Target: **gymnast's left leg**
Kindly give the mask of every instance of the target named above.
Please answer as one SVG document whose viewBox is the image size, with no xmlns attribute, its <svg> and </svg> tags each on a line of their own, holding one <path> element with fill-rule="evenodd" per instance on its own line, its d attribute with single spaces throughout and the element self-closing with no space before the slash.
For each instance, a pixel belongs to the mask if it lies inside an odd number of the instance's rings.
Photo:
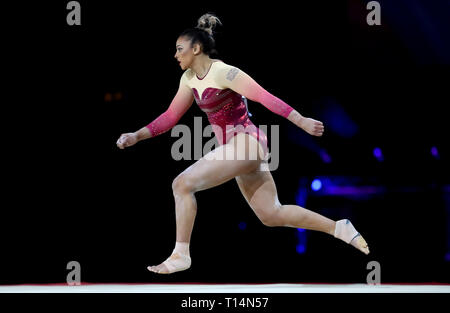
<svg viewBox="0 0 450 313">
<path fill-rule="evenodd" d="M 161 264 L 147 267 L 150 271 L 161 274 L 168 274 L 188 269 L 191 265 L 191 260 L 189 252 L 189 246 L 197 209 L 197 204 L 195 194 L 196 192 L 215 187 L 228 181 L 237 176 L 254 171 L 258 167 L 261 162 L 261 158 L 250 158 L 256 155 L 256 139 L 244 133 L 240 133 L 230 139 L 228 143 L 218 147 L 197 161 L 175 178 L 172 187 L 175 200 L 176 220 L 176 241 L 175 248 L 169 258 Z M 226 159 L 231 156 L 249 156 L 248 158 L 238 159 Z M 259 153 L 262 154 L 262 148 Z"/>
<path fill-rule="evenodd" d="M 340 220 L 336 222 L 317 213 L 296 205 L 283 205 L 279 203 L 276 187 L 270 171 L 264 170 L 262 167 L 252 172 L 238 176 L 236 180 L 241 191 L 250 206 L 261 221 L 268 226 L 283 226 L 308 229 L 327 233 L 352 245 L 367 255 L 369 251 L 367 244 L 363 238 L 356 230 L 348 219 Z M 260 166 L 264 166 L 263 162 Z"/>
</svg>

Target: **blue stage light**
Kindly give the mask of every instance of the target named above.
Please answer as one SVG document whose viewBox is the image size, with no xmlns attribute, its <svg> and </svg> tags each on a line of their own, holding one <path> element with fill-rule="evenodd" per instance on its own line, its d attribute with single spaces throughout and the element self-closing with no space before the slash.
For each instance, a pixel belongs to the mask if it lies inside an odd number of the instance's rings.
<svg viewBox="0 0 450 313">
<path fill-rule="evenodd" d="M 322 188 L 322 184 L 321 180 L 317 179 L 313 180 L 313 181 L 311 185 L 312 190 L 317 191 L 321 189 Z"/>
<path fill-rule="evenodd" d="M 306 252 L 307 236 L 305 229 L 299 228 L 297 228 L 297 234 L 298 242 L 296 246 L 296 249 L 297 253 L 302 254 Z"/>
<path fill-rule="evenodd" d="M 298 244 L 296 247 L 296 249 L 297 253 L 301 254 L 305 253 L 306 249 L 305 245 L 301 244 Z"/>
</svg>

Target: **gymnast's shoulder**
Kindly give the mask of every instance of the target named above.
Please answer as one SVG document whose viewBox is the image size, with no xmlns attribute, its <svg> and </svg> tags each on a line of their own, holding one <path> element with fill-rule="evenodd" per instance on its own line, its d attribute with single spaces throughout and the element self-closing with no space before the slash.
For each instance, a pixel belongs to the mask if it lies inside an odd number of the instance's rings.
<svg viewBox="0 0 450 313">
<path fill-rule="evenodd" d="M 219 72 L 224 72 L 228 71 L 233 68 L 235 68 L 235 66 L 229 64 L 224 62 L 224 61 L 217 59 L 215 59 L 214 62 L 214 69 Z"/>
</svg>

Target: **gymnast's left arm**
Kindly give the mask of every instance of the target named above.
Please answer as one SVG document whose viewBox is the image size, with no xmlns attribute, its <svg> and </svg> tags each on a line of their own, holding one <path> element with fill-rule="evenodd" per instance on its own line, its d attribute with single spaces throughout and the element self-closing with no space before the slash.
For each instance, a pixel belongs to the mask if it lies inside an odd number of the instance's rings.
<svg viewBox="0 0 450 313">
<path fill-rule="evenodd" d="M 273 112 L 288 119 L 290 121 L 311 135 L 316 136 L 322 136 L 324 129 L 323 123 L 313 119 L 304 117 L 298 112 L 290 106 L 280 99 L 271 94 L 258 84 L 256 81 L 243 71 L 235 67 L 226 64 L 218 73 L 217 82 L 225 88 L 229 88 L 251 100 L 260 103 Z"/>
</svg>

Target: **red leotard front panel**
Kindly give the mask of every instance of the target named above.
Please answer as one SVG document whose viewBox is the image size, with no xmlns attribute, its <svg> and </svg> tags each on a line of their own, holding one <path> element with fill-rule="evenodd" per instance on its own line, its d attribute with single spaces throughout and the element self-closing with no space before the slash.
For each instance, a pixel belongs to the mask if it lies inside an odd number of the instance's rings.
<svg viewBox="0 0 450 313">
<path fill-rule="evenodd" d="M 208 87 L 202 92 L 201 99 L 196 88 L 192 88 L 195 100 L 201 110 L 206 113 L 209 121 L 213 127 L 214 132 L 218 140 L 219 144 L 225 144 L 234 136 L 240 132 L 246 132 L 258 140 L 262 145 L 265 153 L 267 153 L 267 138 L 266 134 L 255 126 L 249 119 L 247 109 L 241 95 L 230 89 L 221 89 Z"/>
</svg>

